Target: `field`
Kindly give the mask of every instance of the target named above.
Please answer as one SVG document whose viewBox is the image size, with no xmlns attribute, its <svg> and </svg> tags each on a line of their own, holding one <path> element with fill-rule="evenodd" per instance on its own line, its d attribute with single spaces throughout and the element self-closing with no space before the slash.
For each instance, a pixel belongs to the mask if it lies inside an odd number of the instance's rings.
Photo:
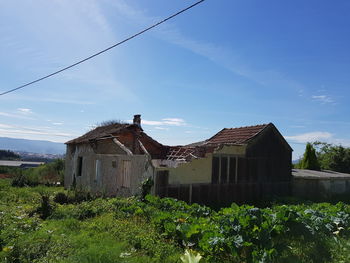
<svg viewBox="0 0 350 263">
<path fill-rule="evenodd" d="M 215 211 L 210 208 L 165 198 L 161 199 L 148 195 L 143 202 L 133 198 L 88 198 L 78 193 L 68 192 L 59 187 L 10 187 L 10 179 L 0 179 L 0 262 L 168 262 L 198 262 L 201 255 L 200 262 L 350 262 L 350 206 L 343 203 L 333 205 L 326 203 L 315 203 L 291 205 L 275 205 L 265 208 L 235 205 Z M 195 261 L 188 261 L 191 257 Z"/>
</svg>

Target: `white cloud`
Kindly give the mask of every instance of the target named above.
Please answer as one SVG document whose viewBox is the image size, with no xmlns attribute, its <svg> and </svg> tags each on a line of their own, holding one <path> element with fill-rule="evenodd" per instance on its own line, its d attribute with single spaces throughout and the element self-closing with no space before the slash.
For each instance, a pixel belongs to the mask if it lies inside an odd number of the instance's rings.
<svg viewBox="0 0 350 263">
<path fill-rule="evenodd" d="M 285 74 L 273 69 L 269 69 L 257 70 L 250 66 L 248 66 L 244 59 L 240 59 L 237 53 L 232 52 L 233 48 L 228 49 L 228 48 L 209 42 L 199 41 L 184 35 L 175 25 L 168 22 L 150 33 L 162 40 L 188 50 L 196 54 L 206 58 L 238 75 L 245 77 L 267 87 L 271 87 L 273 86 L 293 89 L 300 94 L 300 91 L 304 89 L 304 85 L 288 78 Z M 118 13 L 124 16 L 139 26 L 143 26 L 148 24 L 152 24 L 156 21 L 158 21 L 162 18 L 149 16 L 145 11 L 139 10 L 131 5 L 129 1 L 121 0 L 117 1 L 110 1 L 111 5 L 117 9 Z"/>
<path fill-rule="evenodd" d="M 330 96 L 324 95 L 313 95 L 312 98 L 315 101 L 321 102 L 323 104 L 329 103 L 333 103 L 334 101 Z"/>
<path fill-rule="evenodd" d="M 78 136 L 75 134 L 68 133 L 64 131 L 60 131 L 56 129 L 52 129 L 49 127 L 30 127 L 26 126 L 14 125 L 5 124 L 1 123 L 0 126 L 0 137 L 4 137 L 19 138 L 28 139 L 47 140 L 59 142 L 64 142 L 71 138 Z"/>
<path fill-rule="evenodd" d="M 156 121 L 142 120 L 141 123 L 142 125 L 146 125 L 155 126 L 162 125 L 164 124 L 160 121 Z M 128 120 L 128 122 L 133 122 L 130 120 Z"/>
<path fill-rule="evenodd" d="M 0 116 L 10 117 L 14 117 L 12 114 L 4 112 L 0 112 Z"/>
<path fill-rule="evenodd" d="M 333 136 L 331 133 L 327 132 L 316 131 L 314 132 L 305 133 L 301 134 L 292 136 L 285 136 L 286 139 L 292 141 L 292 142 L 303 143 L 318 141 L 326 141 L 330 140 Z"/>
<path fill-rule="evenodd" d="M 18 34 L 17 30 L 9 30 L 8 35 L 14 42 L 8 59 L 16 65 L 17 57 L 23 57 L 19 50 L 25 51 L 28 58 L 21 65 L 26 72 L 34 73 L 39 76 L 55 71 L 91 54 L 117 41 L 118 36 L 108 20 L 105 11 L 102 1 L 92 0 L 78 0 L 74 1 L 64 0 L 47 1 L 43 0 L 34 1 L 23 1 L 20 6 L 10 1 L 5 3 L 2 9 L 0 7 L 0 18 L 3 13 L 13 14 L 8 22 L 15 29 L 19 20 L 23 35 L 32 35 L 31 39 L 33 48 L 28 49 Z M 110 56 L 101 56 L 92 63 L 85 63 L 78 68 L 63 72 L 56 77 L 56 89 L 41 88 L 46 94 L 38 98 L 28 93 L 28 97 L 42 101 L 75 104 L 95 104 L 95 102 L 87 102 L 93 93 L 94 100 L 109 98 L 115 94 L 127 100 L 136 100 L 136 95 L 129 89 L 121 84 L 115 73 L 115 57 Z M 66 98 L 55 90 L 66 91 L 65 83 L 71 83 L 70 97 Z M 78 92 L 82 84 L 84 84 L 84 92 Z M 0 33 L 0 43 L 2 43 L 2 35 Z"/>
<path fill-rule="evenodd" d="M 0 116 L 2 116 L 12 118 L 25 119 L 30 120 L 34 120 L 34 118 L 26 116 L 28 114 L 22 114 L 24 113 L 20 114 L 21 113 L 16 114 L 5 112 L 0 112 Z"/>
<path fill-rule="evenodd" d="M 169 130 L 169 128 L 161 127 L 156 126 L 155 128 L 154 126 L 154 129 L 161 130 Z"/>
<path fill-rule="evenodd" d="M 22 114 L 27 115 L 32 114 L 33 113 L 31 109 L 25 108 L 18 108 L 17 111 Z"/>
<path fill-rule="evenodd" d="M 152 126 L 157 126 L 159 130 L 160 127 L 158 126 L 186 126 L 187 124 L 184 119 L 180 118 L 164 118 L 159 121 L 149 120 L 141 120 L 141 125 Z M 128 120 L 125 122 L 132 122 L 132 120 Z"/>
<path fill-rule="evenodd" d="M 164 118 L 166 119 L 162 119 L 162 121 L 164 124 L 165 125 L 178 126 L 182 126 L 186 125 L 186 123 L 183 119 L 177 118 Z"/>
</svg>

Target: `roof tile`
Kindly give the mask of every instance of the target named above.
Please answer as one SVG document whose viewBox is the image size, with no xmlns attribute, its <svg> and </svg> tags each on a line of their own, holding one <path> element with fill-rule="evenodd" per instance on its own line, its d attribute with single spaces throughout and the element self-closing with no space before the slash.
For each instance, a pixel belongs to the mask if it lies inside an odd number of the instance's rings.
<svg viewBox="0 0 350 263">
<path fill-rule="evenodd" d="M 254 137 L 258 134 L 270 124 L 263 124 L 261 125 L 250 126 L 235 128 L 225 128 L 219 132 L 209 139 L 207 140 L 207 144 L 215 144 L 230 143 L 234 144 L 245 143 Z"/>
</svg>

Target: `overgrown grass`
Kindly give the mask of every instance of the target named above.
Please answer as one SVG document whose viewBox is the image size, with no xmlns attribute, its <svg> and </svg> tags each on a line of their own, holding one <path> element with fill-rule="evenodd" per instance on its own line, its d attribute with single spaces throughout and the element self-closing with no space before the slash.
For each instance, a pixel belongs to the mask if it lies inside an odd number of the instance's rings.
<svg viewBox="0 0 350 263">
<path fill-rule="evenodd" d="M 67 204 L 63 205 L 53 202 L 53 198 L 57 192 L 65 192 L 61 187 L 25 187 L 19 188 L 10 186 L 10 180 L 0 180 L 0 262 L 104 262 L 178 262 L 183 250 L 168 239 L 164 239 L 154 226 L 148 224 L 145 220 L 137 219 L 116 218 L 116 199 L 100 199 L 73 204 Z M 43 194 L 49 195 L 53 211 L 44 221 L 41 217 L 40 210 Z"/>
<path fill-rule="evenodd" d="M 51 185 L 56 185 L 57 183 L 64 184 L 64 159 L 56 159 L 55 161 L 33 168 L 24 169 L 14 168 L 11 169 L 7 168 L 2 168 L 4 172 L 13 176 L 12 182 L 12 186 L 20 187 L 29 186 L 45 185 L 47 186 Z"/>
<path fill-rule="evenodd" d="M 184 202 L 147 196 L 143 203 L 134 198 L 99 198 L 85 201 L 81 199 L 61 204 L 53 201 L 58 192 L 67 196 L 72 195 L 60 187 L 11 187 L 8 179 L 0 180 L 0 262 L 71 262 L 181 262 L 180 257 L 188 247 L 203 256 L 200 262 L 340 262 L 350 262 L 350 206 L 343 203 L 332 205 L 325 203 L 315 204 L 279 205 L 263 208 L 235 205 L 215 211 L 209 208 L 197 205 L 188 205 Z M 43 217 L 43 209 L 49 205 L 49 210 Z M 48 199 L 44 201 L 43 197 L 47 195 Z"/>
</svg>

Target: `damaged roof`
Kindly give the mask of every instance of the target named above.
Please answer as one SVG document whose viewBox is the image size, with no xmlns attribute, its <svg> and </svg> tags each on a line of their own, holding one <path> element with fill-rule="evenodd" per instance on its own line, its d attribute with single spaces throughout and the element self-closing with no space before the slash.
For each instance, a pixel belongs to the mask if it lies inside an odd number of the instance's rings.
<svg viewBox="0 0 350 263">
<path fill-rule="evenodd" d="M 130 127 L 135 126 L 132 124 L 116 123 L 112 123 L 112 124 L 101 126 L 98 127 L 75 139 L 66 142 L 66 144 L 81 143 L 86 142 L 100 138 L 107 137 L 111 135 L 122 131 Z"/>
<path fill-rule="evenodd" d="M 207 152 L 213 152 L 215 147 L 221 144 L 241 144 L 246 143 L 255 137 L 261 132 L 268 126 L 274 124 L 263 124 L 261 125 L 250 126 L 235 128 L 225 128 L 207 140 L 182 146 L 169 146 L 167 154 L 165 158 L 168 160 L 187 161 L 190 159 L 204 157 Z"/>
<path fill-rule="evenodd" d="M 142 142 L 145 138 L 152 141 L 162 149 L 161 159 L 176 161 L 188 161 L 192 159 L 200 158 L 204 157 L 207 153 L 212 152 L 218 146 L 226 144 L 243 144 L 248 143 L 265 129 L 270 126 L 274 127 L 273 123 L 252 126 L 248 126 L 236 128 L 225 128 L 220 131 L 209 139 L 203 141 L 182 146 L 167 146 L 163 145 L 147 135 L 140 126 L 134 124 L 116 123 L 110 124 L 98 127 L 75 139 L 66 142 L 66 144 L 74 144 L 83 143 L 111 136 L 129 130 L 133 130 L 133 128 L 139 128 Z"/>
<path fill-rule="evenodd" d="M 250 140 L 256 136 L 266 128 L 268 126 L 273 124 L 270 123 L 268 124 L 264 124 L 260 125 L 250 126 L 235 128 L 225 128 L 206 141 L 206 144 L 240 144 L 248 142 Z"/>
</svg>

